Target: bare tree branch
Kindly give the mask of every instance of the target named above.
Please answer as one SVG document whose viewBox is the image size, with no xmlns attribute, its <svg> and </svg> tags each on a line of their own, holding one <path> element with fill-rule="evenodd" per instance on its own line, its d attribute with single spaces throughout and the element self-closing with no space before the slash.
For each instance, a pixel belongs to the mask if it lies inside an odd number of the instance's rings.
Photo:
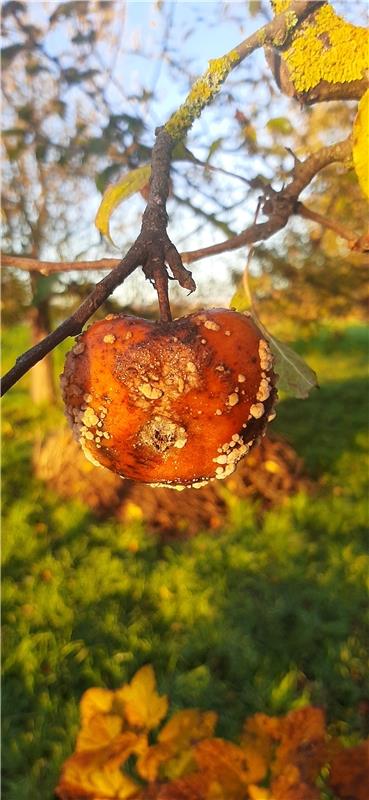
<svg viewBox="0 0 369 800">
<path fill-rule="evenodd" d="M 110 270 L 116 267 L 120 264 L 122 259 L 112 259 L 106 258 L 95 261 L 58 262 L 38 260 L 33 258 L 2 253 L 1 256 L 1 266 L 15 268 L 30 272 L 39 272 L 46 276 L 54 273 L 75 271 L 100 270 Z"/>
<path fill-rule="evenodd" d="M 360 241 L 355 233 L 309 209 L 301 203 L 296 203 L 301 192 L 318 172 L 330 163 L 343 160 L 348 157 L 351 151 L 351 137 L 343 142 L 323 148 L 310 156 L 303 162 L 297 162 L 290 174 L 291 182 L 279 192 L 274 192 L 270 186 L 265 189 L 266 200 L 263 206 L 263 212 L 269 215 L 269 220 L 263 223 L 253 224 L 239 234 L 209 247 L 184 252 L 180 254 L 181 261 L 189 264 L 207 257 L 238 249 L 243 246 L 267 239 L 284 226 L 292 214 L 298 214 L 333 230 L 351 244 Z M 75 269 L 94 270 L 105 269 L 110 266 L 115 268 L 122 262 L 117 259 L 104 259 L 94 262 L 47 262 L 15 256 L 4 255 L 2 257 L 4 266 L 9 266 L 31 271 L 39 271 L 46 275 L 55 272 L 70 271 Z M 169 259 L 170 249 L 167 250 L 166 259 L 174 274 L 173 254 Z M 270 214 L 270 202 L 274 209 Z"/>
<path fill-rule="evenodd" d="M 342 161 L 349 156 L 351 149 L 351 136 L 344 141 L 321 149 L 307 158 L 304 162 L 296 162 L 291 174 L 292 179 L 290 183 L 279 192 L 275 192 L 270 187 L 265 190 L 266 199 L 262 206 L 263 213 L 269 217 L 268 221 L 251 225 L 237 236 L 214 245 L 193 251 L 182 253 L 182 260 L 186 263 L 192 263 L 205 257 L 226 252 L 270 238 L 273 234 L 285 227 L 290 216 L 296 213 L 296 204 L 299 196 L 303 189 L 310 184 L 311 180 L 318 172 L 329 164 L 338 161 Z"/>
<path fill-rule="evenodd" d="M 78 308 L 76 312 L 68 318 L 51 333 L 41 341 L 17 358 L 15 365 L 3 378 L 1 382 L 1 396 L 7 392 L 26 372 L 65 339 L 70 336 L 76 336 L 81 332 L 84 325 L 92 315 L 105 301 L 118 285 L 122 283 L 136 268 L 142 259 L 142 250 L 135 244 L 116 268 L 101 280 Z"/>
<path fill-rule="evenodd" d="M 295 210 L 298 215 L 315 222 L 328 229 L 332 230 L 340 237 L 346 240 L 350 247 L 359 240 L 356 233 L 337 222 L 331 220 L 308 208 L 303 204 L 299 202 Z"/>
</svg>

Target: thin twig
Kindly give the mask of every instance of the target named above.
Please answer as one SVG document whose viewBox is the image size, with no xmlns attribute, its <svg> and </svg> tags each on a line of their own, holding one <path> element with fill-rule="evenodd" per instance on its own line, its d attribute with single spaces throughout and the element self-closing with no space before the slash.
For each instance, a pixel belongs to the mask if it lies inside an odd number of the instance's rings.
<svg viewBox="0 0 369 800">
<path fill-rule="evenodd" d="M 119 284 L 123 282 L 136 268 L 142 260 L 142 252 L 135 244 L 116 268 L 101 280 L 74 313 L 62 323 L 55 330 L 34 346 L 18 357 L 14 366 L 4 376 L 1 382 L 1 396 L 7 392 L 26 372 L 65 339 L 70 336 L 76 336 L 81 332 L 84 325 L 92 315 L 105 301 Z"/>
<path fill-rule="evenodd" d="M 300 202 L 296 206 L 295 211 L 298 215 L 315 222 L 328 229 L 332 230 L 340 237 L 346 240 L 350 246 L 357 241 L 357 235 L 351 230 L 337 222 L 329 219 L 310 209 Z"/>
<path fill-rule="evenodd" d="M 297 213 L 331 228 L 339 235 L 351 242 L 359 241 L 354 233 L 333 222 L 312 212 L 300 203 L 296 203 L 299 194 L 310 182 L 313 176 L 330 163 L 343 160 L 350 154 L 351 138 L 342 142 L 322 149 L 313 154 L 303 162 L 298 162 L 290 173 L 291 183 L 280 192 L 274 194 L 274 203 L 282 205 L 287 197 L 289 204 L 293 204 L 293 211 L 288 214 Z M 190 264 L 207 257 L 238 249 L 243 246 L 267 239 L 284 225 L 277 226 L 272 214 L 266 223 L 253 224 L 239 234 L 216 244 L 190 251 L 180 253 L 181 261 Z M 3 254 L 2 259 L 4 266 L 11 266 L 30 271 L 38 271 L 48 274 L 55 272 L 70 271 L 75 269 L 94 270 L 104 269 L 110 266 L 115 268 L 122 262 L 117 259 L 104 259 L 94 262 L 49 262 Z M 266 187 L 265 191 L 267 195 L 271 188 Z"/>
<path fill-rule="evenodd" d="M 329 164 L 338 161 L 342 161 L 349 156 L 351 149 L 351 136 L 342 142 L 323 148 L 310 156 L 303 162 L 296 163 L 290 174 L 291 182 L 279 192 L 272 191 L 269 186 L 265 191 L 267 198 L 262 207 L 263 213 L 269 217 L 268 221 L 260 223 L 254 223 L 238 235 L 234 237 L 214 245 L 196 250 L 182 253 L 182 260 L 186 263 L 192 263 L 203 258 L 229 251 L 270 238 L 273 234 L 285 227 L 290 216 L 295 213 L 296 203 L 301 192 L 318 172 Z"/>
<path fill-rule="evenodd" d="M 105 258 L 95 261 L 56 262 L 40 260 L 19 255 L 9 255 L 1 252 L 1 266 L 15 268 L 31 272 L 37 271 L 46 276 L 54 273 L 75 271 L 102 270 L 110 270 L 116 267 L 121 263 L 122 259 L 113 259 Z"/>
</svg>

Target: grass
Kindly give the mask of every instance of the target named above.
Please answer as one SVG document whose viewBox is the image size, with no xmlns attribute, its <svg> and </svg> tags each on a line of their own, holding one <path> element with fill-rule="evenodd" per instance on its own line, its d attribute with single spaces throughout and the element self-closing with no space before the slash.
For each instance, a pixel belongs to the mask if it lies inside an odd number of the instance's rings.
<svg viewBox="0 0 369 800">
<path fill-rule="evenodd" d="M 259 710 L 275 714 L 309 703 L 323 705 L 336 732 L 352 741 L 364 734 L 361 708 L 368 695 L 365 660 L 367 593 L 367 475 L 365 449 L 367 422 L 365 375 L 367 341 L 362 327 L 353 327 L 337 333 L 323 328 L 315 338 L 296 344 L 318 373 L 321 387 L 308 401 L 281 401 L 275 430 L 287 437 L 305 461 L 309 474 L 318 482 L 315 493 L 287 497 L 283 506 L 261 515 L 259 507 L 228 495 L 229 521 L 220 535 L 204 531 L 192 540 L 162 544 L 146 533 L 142 522 L 122 524 L 113 519 L 98 520 L 77 500 L 66 504 L 33 477 L 31 465 L 32 442 L 37 433 L 61 423 L 61 410 L 39 411 L 29 404 L 26 377 L 4 400 L 3 497 L 3 615 L 4 635 L 3 678 L 4 792 L 8 800 L 51 800 L 61 763 L 72 750 L 78 723 L 78 702 L 83 691 L 91 686 L 117 687 L 145 663 L 153 663 L 161 690 L 169 693 L 173 709 L 196 706 L 219 712 L 218 734 L 237 738 L 244 717 Z M 7 367 L 26 342 L 25 330 L 14 328 L 8 337 Z"/>
</svg>

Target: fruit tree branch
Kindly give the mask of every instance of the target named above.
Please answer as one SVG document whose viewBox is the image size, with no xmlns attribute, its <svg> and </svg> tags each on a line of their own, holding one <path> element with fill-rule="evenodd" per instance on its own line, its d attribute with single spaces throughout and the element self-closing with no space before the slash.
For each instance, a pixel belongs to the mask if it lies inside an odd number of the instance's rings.
<svg viewBox="0 0 369 800">
<path fill-rule="evenodd" d="M 317 223 L 324 227 L 333 231 L 341 238 L 345 239 L 350 247 L 356 242 L 358 238 L 356 234 L 350 229 L 333 220 L 331 220 L 316 212 L 310 209 L 303 204 L 299 202 L 296 207 L 295 212 L 304 218 Z"/>
<path fill-rule="evenodd" d="M 200 116 L 203 110 L 217 95 L 230 72 L 257 49 L 269 45 L 277 49 L 288 46 L 295 30 L 299 24 L 325 4 L 327 0 L 292 0 L 287 10 L 277 15 L 269 22 L 238 45 L 232 50 L 220 58 L 211 60 L 206 71 L 193 85 L 185 101 L 172 115 L 164 127 L 175 143 L 184 139 L 196 118 Z"/>
<path fill-rule="evenodd" d="M 303 162 L 297 162 L 290 174 L 292 182 L 278 193 L 274 192 L 270 186 L 265 189 L 265 195 L 272 194 L 276 204 L 281 203 L 287 195 L 293 207 L 289 215 L 293 213 L 316 222 L 334 231 L 342 238 L 346 239 L 351 246 L 353 242 L 359 242 L 355 233 L 340 224 L 314 212 L 301 203 L 297 203 L 299 193 L 308 185 L 315 174 L 330 163 L 343 160 L 350 155 L 351 145 L 351 140 L 347 139 L 343 142 L 324 148 L 311 156 Z M 268 238 L 280 229 L 277 225 L 273 214 L 267 223 L 253 224 L 239 234 L 214 245 L 207 247 L 180 253 L 181 261 L 189 264 L 207 257 L 238 249 L 243 246 Z M 76 270 L 101 270 L 109 268 L 116 268 L 122 261 L 118 259 L 101 259 L 96 261 L 76 262 L 58 262 L 42 261 L 26 257 L 2 254 L 2 260 L 3 266 L 13 267 L 29 271 L 38 271 L 46 275 L 58 272 L 62 272 Z M 168 249 L 166 257 L 173 273 L 175 272 Z"/>
<path fill-rule="evenodd" d="M 276 48 L 286 46 L 298 24 L 323 4 L 326 0 L 293 0 L 288 9 L 280 14 L 222 58 L 211 61 L 207 71 L 194 83 L 185 102 L 170 118 L 166 125 L 156 131 L 156 140 L 153 149 L 148 203 L 143 216 L 141 231 L 136 241 L 122 260 L 109 274 L 100 281 L 77 310 L 53 332 L 18 358 L 13 368 L 4 376 L 1 386 L 2 395 L 12 386 L 31 368 L 65 338 L 78 334 L 86 322 L 119 284 L 141 264 L 148 279 L 154 283 L 158 292 L 160 311 L 164 318 L 171 318 L 167 290 L 168 277 L 166 263 L 171 268 L 174 278 L 184 287 L 193 292 L 195 285 L 191 274 L 183 265 L 181 257 L 166 233 L 167 222 L 166 205 L 169 187 L 169 174 L 172 150 L 176 142 L 182 141 L 195 120 L 216 95 L 230 72 L 256 49 L 270 43 Z"/>
<path fill-rule="evenodd" d="M 109 296 L 138 266 L 142 266 L 146 275 L 153 281 L 158 291 L 160 310 L 164 318 L 168 319 L 168 303 L 165 293 L 167 294 L 167 276 L 164 260 L 170 265 L 174 264 L 173 274 L 182 286 L 192 291 L 195 286 L 190 272 L 184 268 L 179 255 L 166 234 L 167 219 L 166 210 L 166 203 L 169 185 L 169 169 L 172 144 L 169 136 L 163 128 L 156 130 L 156 140 L 153 150 L 151 176 L 148 202 L 143 216 L 141 230 L 137 239 L 126 255 L 110 273 L 101 280 L 74 313 L 45 338 L 17 358 L 15 365 L 5 375 L 1 382 L 1 395 L 8 391 L 25 373 L 66 338 L 78 335 L 87 321 Z M 158 276 L 161 269 L 162 275 Z"/>
<path fill-rule="evenodd" d="M 1 266 L 14 268 L 24 270 L 30 272 L 39 272 L 43 275 L 47 276 L 54 273 L 74 271 L 103 270 L 116 268 L 121 262 L 121 259 L 113 259 L 105 258 L 93 261 L 57 262 L 40 260 L 20 255 L 12 255 L 1 253 Z"/>
<path fill-rule="evenodd" d="M 321 149 L 307 158 L 304 162 L 296 162 L 294 167 L 290 174 L 291 180 L 289 184 L 277 193 L 270 186 L 265 189 L 263 202 L 261 207 L 264 214 L 270 218 L 266 222 L 254 223 L 238 235 L 217 244 L 182 254 L 182 260 L 186 263 L 192 263 L 205 257 L 226 252 L 270 238 L 273 234 L 285 227 L 290 216 L 300 212 L 297 202 L 300 194 L 310 183 L 314 176 L 323 168 L 336 161 L 343 161 L 350 156 L 352 144 L 350 136 L 346 140 Z"/>
<path fill-rule="evenodd" d="M 84 325 L 92 315 L 105 301 L 118 285 L 122 283 L 137 267 L 142 258 L 142 254 L 135 243 L 128 252 L 124 259 L 119 262 L 118 266 L 100 281 L 75 312 L 62 323 L 51 333 L 16 359 L 15 365 L 5 374 L 1 382 L 1 396 L 7 392 L 19 379 L 66 338 L 78 335 L 82 330 Z"/>
</svg>

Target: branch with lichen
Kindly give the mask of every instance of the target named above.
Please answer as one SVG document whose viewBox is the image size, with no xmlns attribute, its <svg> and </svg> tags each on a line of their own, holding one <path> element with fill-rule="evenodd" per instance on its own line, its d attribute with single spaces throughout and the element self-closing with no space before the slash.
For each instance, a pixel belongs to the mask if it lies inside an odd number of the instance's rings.
<svg viewBox="0 0 369 800">
<path fill-rule="evenodd" d="M 324 4 L 325 0 L 293 0 L 285 11 L 285 9 L 272 20 L 222 57 L 211 60 L 206 71 L 193 85 L 185 101 L 172 115 L 166 124 L 165 129 L 175 143 L 184 139 L 195 121 L 201 114 L 204 108 L 213 101 L 230 72 L 257 49 L 268 45 L 279 48 L 288 46 L 295 30 L 304 20 Z"/>
<path fill-rule="evenodd" d="M 168 267 L 179 284 L 193 292 L 195 285 L 190 272 L 185 269 L 180 255 L 166 233 L 167 224 L 166 203 L 168 197 L 171 156 L 174 145 L 184 139 L 196 118 L 200 116 L 204 108 L 214 99 L 230 72 L 256 49 L 268 45 L 278 48 L 287 48 L 299 24 L 324 4 L 324 0 L 295 0 L 271 21 L 223 57 L 210 62 L 207 71 L 195 82 L 186 100 L 162 128 L 156 130 L 156 139 L 152 154 L 151 176 L 148 201 L 139 236 L 124 258 L 95 288 L 77 310 L 52 333 L 17 359 L 16 364 L 4 377 L 1 387 L 2 394 L 18 381 L 28 370 L 68 336 L 76 336 L 82 329 L 84 324 L 103 303 L 115 288 L 123 282 L 138 266 L 142 266 L 146 276 L 153 282 L 158 294 L 160 312 L 163 319 L 170 320 L 171 316 L 168 294 Z M 262 238 L 266 238 L 286 224 L 294 203 L 302 187 L 296 175 L 291 185 L 295 183 L 296 194 L 293 199 L 288 186 L 285 195 L 271 191 L 264 204 L 264 211 L 269 217 Z"/>
<path fill-rule="evenodd" d="M 321 7 L 315 10 L 308 23 L 303 21 L 294 34 L 291 42 L 288 47 L 279 48 L 279 52 L 268 43 L 265 48 L 267 61 L 281 91 L 307 105 L 323 101 L 360 99 L 369 86 L 368 53 L 368 32 L 366 28 L 354 25 L 339 16 L 326 1 Z M 290 0 L 272 0 L 272 6 L 275 13 L 286 11 Z"/>
</svg>

